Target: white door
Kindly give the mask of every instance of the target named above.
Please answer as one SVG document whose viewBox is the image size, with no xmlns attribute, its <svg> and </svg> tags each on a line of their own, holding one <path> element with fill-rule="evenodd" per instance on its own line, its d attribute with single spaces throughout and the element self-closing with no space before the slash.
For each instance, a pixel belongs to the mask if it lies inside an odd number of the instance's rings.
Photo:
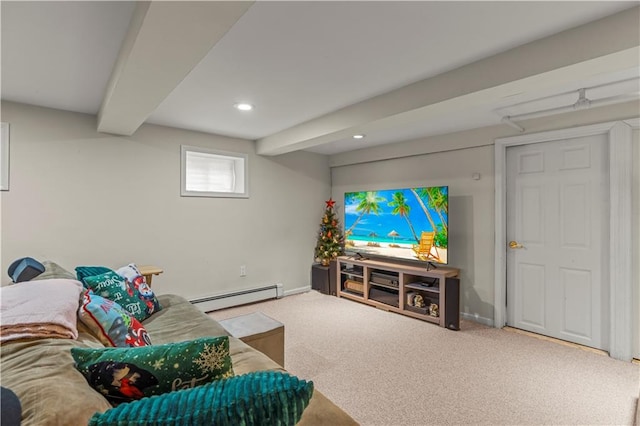
<svg viewBox="0 0 640 426">
<path fill-rule="evenodd" d="M 507 147 L 507 202 L 507 322 L 510 326 L 600 349 L 608 348 L 608 243 L 609 239 L 608 194 L 608 142 L 605 134 L 564 140 Z"/>
</svg>

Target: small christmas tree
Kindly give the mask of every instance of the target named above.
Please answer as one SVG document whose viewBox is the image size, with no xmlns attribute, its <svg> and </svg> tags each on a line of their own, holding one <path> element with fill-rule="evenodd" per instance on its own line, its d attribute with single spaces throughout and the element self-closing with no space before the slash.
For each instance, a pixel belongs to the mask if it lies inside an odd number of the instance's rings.
<svg viewBox="0 0 640 426">
<path fill-rule="evenodd" d="M 315 251 L 315 259 L 325 266 L 329 265 L 330 261 L 343 253 L 343 237 L 340 230 L 338 221 L 333 210 L 335 203 L 331 198 L 326 203 L 326 209 L 320 225 L 320 230 Z"/>
</svg>

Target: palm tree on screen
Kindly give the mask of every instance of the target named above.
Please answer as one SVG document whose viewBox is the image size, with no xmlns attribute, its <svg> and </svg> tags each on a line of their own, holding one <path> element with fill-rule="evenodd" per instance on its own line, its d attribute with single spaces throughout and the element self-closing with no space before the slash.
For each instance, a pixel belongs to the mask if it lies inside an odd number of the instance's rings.
<svg viewBox="0 0 640 426">
<path fill-rule="evenodd" d="M 392 197 L 392 201 L 388 203 L 388 206 L 393 207 L 392 214 L 401 216 L 406 220 L 413 235 L 416 242 L 419 242 L 419 239 L 409 218 L 410 208 L 405 197 L 403 192 L 399 191 L 394 193 Z"/>
<path fill-rule="evenodd" d="M 411 191 L 414 195 L 426 216 L 432 228 L 432 231 L 437 232 L 438 230 L 428 209 L 423 200 L 423 198 L 428 199 L 428 194 L 426 188 L 420 188 L 418 189 L 412 188 Z"/>
<path fill-rule="evenodd" d="M 428 197 L 429 202 L 428 203 L 431 208 L 436 211 L 440 219 L 444 232 L 448 232 L 448 226 L 443 213 L 448 211 L 448 196 L 443 192 L 441 187 L 433 187 L 425 189 L 424 191 Z"/>
<path fill-rule="evenodd" d="M 372 213 L 379 214 L 381 210 L 380 203 L 385 202 L 385 198 L 378 195 L 376 191 L 367 191 L 365 192 L 361 192 L 353 193 L 352 199 L 358 203 L 355 210 L 360 213 L 354 222 L 345 233 L 345 236 L 350 235 L 357 224 L 364 215 Z"/>
</svg>

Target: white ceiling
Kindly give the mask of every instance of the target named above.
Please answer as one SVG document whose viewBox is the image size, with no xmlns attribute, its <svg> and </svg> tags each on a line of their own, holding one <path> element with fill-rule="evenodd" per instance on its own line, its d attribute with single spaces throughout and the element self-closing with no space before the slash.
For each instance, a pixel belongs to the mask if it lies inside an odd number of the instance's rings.
<svg viewBox="0 0 640 426">
<path fill-rule="evenodd" d="M 639 2 L 586 1 L 492 2 L 278 2 L 264 1 L 255 3 L 226 24 L 230 27 L 187 75 L 179 78 L 163 100 L 145 115 L 146 122 L 254 140 L 271 139 L 297 131 L 307 132 L 328 113 L 340 118 L 340 110 L 383 95 L 393 102 L 393 91 L 573 27 L 637 6 Z M 134 2 L 54 2 L 1 2 L 2 24 L 2 99 L 98 115 L 105 100 L 110 79 L 130 27 L 135 10 Z M 594 93 L 601 97 L 637 91 L 638 66 L 628 66 L 554 85 L 550 84 L 506 97 L 484 97 L 483 102 L 436 111 L 426 119 L 402 119 L 400 125 L 376 125 L 376 119 L 365 127 L 367 139 L 355 142 L 343 131 L 332 136 L 320 130 L 299 140 L 323 137 L 321 142 L 306 142 L 295 148 L 328 154 L 500 123 L 500 116 L 528 112 L 519 103 L 631 78 L 631 82 Z M 254 103 L 255 110 L 244 114 L 232 108 L 239 101 Z M 572 93 L 556 98 L 573 103 L 577 96 Z M 546 100 L 531 104 L 541 110 L 551 103 Z M 345 115 L 344 130 L 352 128 Z M 153 80 L 155 72 L 141 77 Z M 177 7 L 190 7 L 190 2 L 183 2 Z"/>
</svg>

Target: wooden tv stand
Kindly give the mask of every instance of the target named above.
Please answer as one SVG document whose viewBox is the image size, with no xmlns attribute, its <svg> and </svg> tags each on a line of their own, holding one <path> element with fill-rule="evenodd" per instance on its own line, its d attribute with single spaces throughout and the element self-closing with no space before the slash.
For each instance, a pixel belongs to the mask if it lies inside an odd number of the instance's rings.
<svg viewBox="0 0 640 426">
<path fill-rule="evenodd" d="M 429 265 L 410 266 L 390 261 L 383 261 L 341 256 L 337 258 L 337 296 L 349 299 L 440 325 L 452 329 L 459 329 L 459 269 L 439 266 L 435 268 Z M 425 303 L 424 307 L 412 306 L 416 295 L 420 295 Z M 432 314 L 429 308 L 432 303 L 438 306 Z"/>
</svg>

